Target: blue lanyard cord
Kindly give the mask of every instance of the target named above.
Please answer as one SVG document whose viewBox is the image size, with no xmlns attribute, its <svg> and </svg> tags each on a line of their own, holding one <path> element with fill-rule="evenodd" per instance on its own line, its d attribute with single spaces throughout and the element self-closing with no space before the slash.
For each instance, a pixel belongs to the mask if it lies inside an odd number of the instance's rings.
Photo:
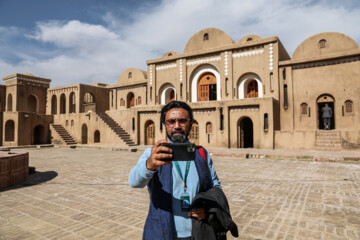
<svg viewBox="0 0 360 240">
<path fill-rule="evenodd" d="M 185 193 L 187 188 L 186 184 L 186 180 L 189 172 L 190 165 L 190 161 L 187 161 L 185 173 L 185 177 L 183 178 L 180 167 L 177 161 L 174 161 L 175 166 L 180 176 L 184 183 L 184 191 Z"/>
</svg>

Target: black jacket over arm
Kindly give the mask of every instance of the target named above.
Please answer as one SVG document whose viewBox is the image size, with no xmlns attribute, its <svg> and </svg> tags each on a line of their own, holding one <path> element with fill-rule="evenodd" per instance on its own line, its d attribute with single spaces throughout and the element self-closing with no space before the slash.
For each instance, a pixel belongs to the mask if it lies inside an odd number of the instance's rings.
<svg viewBox="0 0 360 240">
<path fill-rule="evenodd" d="M 222 190 L 218 187 L 213 187 L 207 191 L 198 193 L 195 197 L 191 205 L 191 209 L 196 208 L 204 208 L 207 212 L 207 217 L 203 220 L 192 219 L 192 240 L 225 240 L 227 231 L 231 230 L 231 234 L 235 237 L 238 237 L 238 230 L 237 226 L 233 221 L 231 217 L 228 202 L 226 197 Z"/>
</svg>

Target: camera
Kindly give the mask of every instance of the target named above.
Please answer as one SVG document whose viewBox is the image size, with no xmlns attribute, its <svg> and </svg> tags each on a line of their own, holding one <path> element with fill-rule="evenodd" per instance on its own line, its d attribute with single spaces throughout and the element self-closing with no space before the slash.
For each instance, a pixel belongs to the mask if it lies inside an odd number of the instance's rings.
<svg viewBox="0 0 360 240">
<path fill-rule="evenodd" d="M 196 157 L 196 145 L 192 143 L 164 143 L 159 145 L 164 146 L 171 148 L 172 150 L 172 158 L 162 159 L 165 161 L 194 161 Z"/>
</svg>

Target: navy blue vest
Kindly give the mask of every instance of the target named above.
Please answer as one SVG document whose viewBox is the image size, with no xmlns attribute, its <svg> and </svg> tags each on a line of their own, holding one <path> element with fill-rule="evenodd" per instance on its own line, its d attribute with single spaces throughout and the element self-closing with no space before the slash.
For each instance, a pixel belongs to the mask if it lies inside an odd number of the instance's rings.
<svg viewBox="0 0 360 240">
<path fill-rule="evenodd" d="M 143 240 L 169 240 L 173 239 L 174 231 L 174 223 L 172 213 L 172 164 L 161 166 L 148 183 L 148 189 L 150 196 L 150 203 L 149 212 L 145 224 L 143 236 Z M 199 192 L 203 192 L 206 191 L 212 187 L 211 174 L 208 165 L 197 149 L 196 154 L 195 164 L 199 178 Z"/>
</svg>

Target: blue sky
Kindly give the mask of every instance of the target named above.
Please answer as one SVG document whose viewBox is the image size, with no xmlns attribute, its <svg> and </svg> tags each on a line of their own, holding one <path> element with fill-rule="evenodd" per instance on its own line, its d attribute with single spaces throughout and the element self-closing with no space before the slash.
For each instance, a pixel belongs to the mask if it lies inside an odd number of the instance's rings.
<svg viewBox="0 0 360 240">
<path fill-rule="evenodd" d="M 158 58 L 168 51 L 172 50 L 182 53 L 189 38 L 199 30 L 210 27 L 215 27 L 224 31 L 236 41 L 249 34 L 256 34 L 262 37 L 278 36 L 291 56 L 296 47 L 305 39 L 320 32 L 341 32 L 351 37 L 360 45 L 360 1 L 356 0 L 333 1 L 329 0 L 275 0 L 271 1 L 265 0 L 151 0 L 145 1 L 127 0 L 0 0 L 0 77 L 15 73 L 31 73 L 37 76 L 53 79 L 50 86 L 54 87 L 77 83 L 89 84 L 98 82 L 110 84 L 115 84 L 122 71 L 133 66 L 146 70 L 146 60 Z"/>
</svg>

